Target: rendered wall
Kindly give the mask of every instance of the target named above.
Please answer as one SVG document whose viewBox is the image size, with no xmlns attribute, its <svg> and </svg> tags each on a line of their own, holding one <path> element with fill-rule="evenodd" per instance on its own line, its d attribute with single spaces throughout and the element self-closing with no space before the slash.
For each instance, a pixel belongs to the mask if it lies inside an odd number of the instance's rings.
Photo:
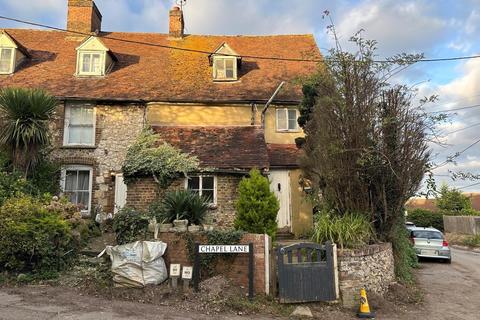
<svg viewBox="0 0 480 320">
<path fill-rule="evenodd" d="M 309 200 L 307 195 L 302 189 L 299 182 L 302 172 L 300 169 L 290 170 L 290 183 L 291 195 L 292 217 L 292 231 L 296 236 L 305 235 L 309 231 L 310 231 L 313 225 L 313 208 L 312 204 Z"/>
</svg>

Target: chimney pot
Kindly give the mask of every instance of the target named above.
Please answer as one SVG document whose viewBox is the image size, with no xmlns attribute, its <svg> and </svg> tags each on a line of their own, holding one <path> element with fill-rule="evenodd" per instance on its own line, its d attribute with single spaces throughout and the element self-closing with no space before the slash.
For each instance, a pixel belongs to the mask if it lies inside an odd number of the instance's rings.
<svg viewBox="0 0 480 320">
<path fill-rule="evenodd" d="M 95 3 L 93 0 L 68 0 L 67 30 L 71 31 L 85 33 L 90 33 L 101 30 L 101 26 L 102 16 Z"/>
<path fill-rule="evenodd" d="M 170 10 L 169 19 L 169 36 L 172 38 L 183 38 L 184 34 L 184 20 L 183 13 L 180 7 L 176 6 L 175 6 Z"/>
</svg>

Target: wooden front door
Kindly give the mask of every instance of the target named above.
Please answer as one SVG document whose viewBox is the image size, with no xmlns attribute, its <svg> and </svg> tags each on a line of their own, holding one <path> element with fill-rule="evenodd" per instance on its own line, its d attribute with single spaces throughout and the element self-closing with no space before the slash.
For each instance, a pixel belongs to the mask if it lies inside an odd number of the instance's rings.
<svg viewBox="0 0 480 320">
<path fill-rule="evenodd" d="M 277 221 L 279 229 L 288 229 L 289 232 L 291 228 L 291 202 L 290 181 L 289 170 L 270 170 L 270 188 L 275 194 L 279 200 L 280 208 L 277 215 Z"/>
</svg>

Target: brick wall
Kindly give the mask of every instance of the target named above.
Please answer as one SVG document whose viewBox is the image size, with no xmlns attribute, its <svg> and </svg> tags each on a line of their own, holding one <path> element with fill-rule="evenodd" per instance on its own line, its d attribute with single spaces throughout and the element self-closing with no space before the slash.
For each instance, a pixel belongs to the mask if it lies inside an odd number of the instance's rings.
<svg viewBox="0 0 480 320">
<path fill-rule="evenodd" d="M 69 0 L 68 3 L 67 28 L 69 30 L 80 32 L 87 33 L 93 32 L 97 30 L 101 31 L 101 24 L 102 18 L 101 14 L 95 4 L 92 0 Z"/>
<path fill-rule="evenodd" d="M 390 243 L 384 243 L 367 246 L 360 249 L 350 250 L 346 249 L 342 250 L 337 250 L 340 295 L 344 306 L 349 307 L 358 306 L 359 293 L 361 288 L 365 287 L 369 293 L 374 293 L 382 295 L 387 291 L 389 286 L 395 279 L 392 247 Z"/>
<path fill-rule="evenodd" d="M 255 293 L 266 293 L 266 285 L 267 278 L 265 274 L 265 235 L 255 234 L 245 234 L 239 243 L 246 244 L 252 242 L 254 246 L 254 283 Z M 248 254 L 237 254 L 231 259 L 219 260 L 214 273 L 223 275 L 232 281 L 232 283 L 248 289 Z M 192 266 L 193 262 L 189 260 L 188 253 L 185 240 L 182 233 L 176 233 L 168 232 L 159 234 L 159 239 L 167 244 L 167 249 L 164 258 L 168 268 L 171 263 L 177 263 L 188 266 Z M 205 235 L 201 233 L 194 235 L 195 241 L 205 244 Z"/>
<path fill-rule="evenodd" d="M 217 177 L 217 204 L 216 208 L 210 210 L 208 214 L 208 220 L 212 220 L 213 224 L 222 229 L 227 229 L 233 227 L 233 223 L 235 218 L 235 209 L 234 204 L 238 197 L 238 185 L 241 179 L 240 175 L 219 174 Z M 154 200 L 162 195 L 165 191 L 159 191 L 156 182 L 150 177 L 145 177 L 128 184 L 127 193 L 127 206 L 143 210 L 147 209 Z M 184 179 L 178 179 L 166 190 L 170 191 L 175 190 L 183 190 L 185 187 Z"/>
<path fill-rule="evenodd" d="M 114 191 L 115 183 L 113 173 L 120 173 L 123 162 L 128 148 L 135 140 L 143 128 L 144 124 L 144 107 L 137 105 L 96 105 L 96 121 L 95 146 L 91 147 L 63 147 L 64 121 L 64 106 L 60 105 L 56 111 L 54 119 L 51 125 L 52 138 L 54 147 L 51 157 L 55 160 L 62 164 L 77 165 L 89 165 L 93 167 L 92 204 L 92 208 L 98 205 L 106 212 L 113 212 L 114 202 Z"/>
</svg>

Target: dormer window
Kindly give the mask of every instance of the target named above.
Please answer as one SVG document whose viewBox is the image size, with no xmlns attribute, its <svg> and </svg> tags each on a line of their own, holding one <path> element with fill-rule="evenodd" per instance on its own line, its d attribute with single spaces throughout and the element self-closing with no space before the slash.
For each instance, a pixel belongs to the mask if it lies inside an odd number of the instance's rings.
<svg viewBox="0 0 480 320">
<path fill-rule="evenodd" d="M 215 57 L 214 60 L 214 79 L 217 80 L 235 80 L 237 79 L 237 75 L 236 58 L 226 57 Z"/>
<path fill-rule="evenodd" d="M 28 57 L 30 57 L 27 50 L 19 43 L 6 32 L 0 30 L 0 74 L 10 74 L 14 73 L 17 67 Z"/>
<path fill-rule="evenodd" d="M 118 61 L 113 54 L 103 43 L 99 38 L 92 36 L 82 43 L 77 49 L 77 67 L 76 76 L 103 76 L 107 74 L 109 70 L 113 67 L 114 61 Z"/>
<path fill-rule="evenodd" d="M 14 52 L 14 48 L 8 48 L 0 47 L 0 73 L 3 74 L 9 74 L 13 72 L 13 65 L 14 58 L 13 60 Z"/>
<path fill-rule="evenodd" d="M 210 57 L 211 63 L 213 70 L 213 77 L 214 81 L 234 81 L 238 79 L 238 68 L 241 63 L 241 57 L 232 49 L 224 42 L 220 47 L 218 47 Z"/>
<path fill-rule="evenodd" d="M 80 70 L 81 70 L 79 74 L 84 75 L 103 75 L 102 60 L 104 60 L 104 53 L 82 52 L 80 52 L 80 64 L 81 62 Z"/>
</svg>

